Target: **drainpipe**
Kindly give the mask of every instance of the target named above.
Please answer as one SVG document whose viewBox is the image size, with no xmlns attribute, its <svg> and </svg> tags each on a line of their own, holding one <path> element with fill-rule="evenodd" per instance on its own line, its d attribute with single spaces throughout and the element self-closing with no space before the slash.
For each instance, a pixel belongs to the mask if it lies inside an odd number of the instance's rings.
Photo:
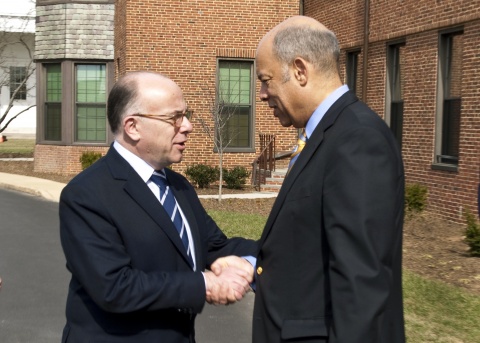
<svg viewBox="0 0 480 343">
<path fill-rule="evenodd" d="M 368 63 L 369 29 L 369 8 L 370 0 L 365 0 L 365 6 L 364 4 L 365 9 L 364 16 L 364 36 L 363 59 L 363 76 L 362 81 L 363 83 L 362 88 L 362 99 L 366 104 L 367 96 L 367 71 Z"/>
</svg>

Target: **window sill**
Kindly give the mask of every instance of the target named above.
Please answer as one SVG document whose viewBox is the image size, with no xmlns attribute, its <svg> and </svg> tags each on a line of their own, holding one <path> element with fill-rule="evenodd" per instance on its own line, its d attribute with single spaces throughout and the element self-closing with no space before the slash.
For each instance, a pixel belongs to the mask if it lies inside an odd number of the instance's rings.
<svg viewBox="0 0 480 343">
<path fill-rule="evenodd" d="M 225 148 L 224 153 L 254 153 L 256 152 L 254 148 Z M 218 153 L 218 149 L 214 149 L 212 150 L 216 153 Z"/>
<path fill-rule="evenodd" d="M 458 172 L 458 165 L 451 164 L 433 163 L 431 166 L 432 170 L 438 170 L 454 172 Z"/>
</svg>

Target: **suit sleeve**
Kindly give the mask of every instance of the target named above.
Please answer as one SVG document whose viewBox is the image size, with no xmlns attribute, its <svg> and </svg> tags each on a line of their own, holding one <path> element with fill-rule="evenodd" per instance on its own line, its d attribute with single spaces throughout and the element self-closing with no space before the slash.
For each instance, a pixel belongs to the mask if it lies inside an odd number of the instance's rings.
<svg viewBox="0 0 480 343">
<path fill-rule="evenodd" d="M 72 184 L 66 186 L 62 193 L 59 206 L 61 243 L 67 260 L 67 266 L 74 277 L 77 287 L 83 287 L 96 304 L 105 311 L 117 313 L 125 313 L 141 310 L 153 311 L 162 309 L 177 308 L 188 309 L 196 313 L 201 312 L 205 301 L 205 284 L 201 272 L 183 271 L 178 272 L 155 270 L 143 270 L 132 268 L 132 261 L 122 236 L 116 226 L 115 221 L 120 219 L 115 217 L 114 204 L 105 204 L 99 200 L 100 196 L 92 188 L 86 189 L 80 184 Z"/>
<path fill-rule="evenodd" d="M 345 132 L 336 141 L 334 150 L 325 162 L 327 172 L 324 184 L 324 213 L 326 232 L 329 248 L 329 271 L 333 318 L 333 328 L 329 342 L 335 343 L 346 342 L 378 342 L 386 305 L 392 293 L 392 278 L 391 261 L 397 255 L 401 242 L 401 229 L 403 189 L 398 166 L 398 158 L 390 141 L 380 131 L 370 128 L 358 128 Z"/>
<path fill-rule="evenodd" d="M 208 214 L 202 205 L 194 189 L 184 177 L 178 174 L 168 174 L 177 183 L 182 184 L 181 190 L 187 193 L 184 198 L 188 199 L 188 204 L 181 204 L 186 206 L 190 206 L 193 210 L 196 220 L 196 224 L 202 238 L 203 243 L 200 247 L 207 250 L 204 251 L 205 259 L 205 265 L 200 267 L 209 267 L 217 258 L 230 255 L 243 256 L 255 256 L 258 248 L 258 242 L 240 237 L 227 237 Z"/>
</svg>

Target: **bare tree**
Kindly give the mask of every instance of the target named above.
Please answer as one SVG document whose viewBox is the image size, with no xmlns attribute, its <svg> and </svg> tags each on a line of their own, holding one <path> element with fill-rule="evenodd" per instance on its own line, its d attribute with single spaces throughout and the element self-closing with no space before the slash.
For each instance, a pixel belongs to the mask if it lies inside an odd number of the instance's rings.
<svg viewBox="0 0 480 343">
<path fill-rule="evenodd" d="M 18 107 L 20 100 L 26 100 L 28 94 L 32 92 L 34 86 L 29 86 L 28 81 L 35 71 L 35 64 L 33 58 L 33 33 L 27 33 L 32 20 L 31 13 L 26 13 L 22 16 L 4 15 L 0 16 L 0 90 L 8 92 L 8 97 L 2 96 L 3 99 L 7 98 L 7 102 L 2 104 L 2 109 L 0 113 L 0 134 L 8 127 L 11 122 L 36 105 L 32 104 Z M 20 54 L 26 57 L 23 59 L 17 58 Z"/>
<path fill-rule="evenodd" d="M 218 196 L 218 200 L 222 201 L 223 170 L 223 159 L 225 149 L 231 144 L 233 140 L 238 134 L 238 129 L 232 127 L 232 125 L 228 125 L 231 118 L 236 114 L 237 106 L 227 103 L 225 93 L 217 90 L 215 94 L 208 90 L 209 110 L 209 120 L 205 120 L 204 118 L 199 118 L 203 130 L 208 136 L 213 143 L 214 149 L 218 154 L 219 181 Z"/>
</svg>

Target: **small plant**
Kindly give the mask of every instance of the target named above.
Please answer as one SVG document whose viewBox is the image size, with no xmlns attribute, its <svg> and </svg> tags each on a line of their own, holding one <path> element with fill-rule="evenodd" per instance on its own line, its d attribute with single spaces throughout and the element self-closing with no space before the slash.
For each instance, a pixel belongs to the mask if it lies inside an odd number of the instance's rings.
<svg viewBox="0 0 480 343">
<path fill-rule="evenodd" d="M 247 178 L 250 174 L 245 167 L 241 166 L 237 166 L 230 170 L 225 169 L 224 172 L 223 178 L 226 184 L 226 187 L 232 189 L 242 189 L 245 184 Z"/>
<path fill-rule="evenodd" d="M 85 151 L 87 152 L 83 152 L 80 158 L 80 162 L 82 166 L 82 170 L 84 170 L 90 166 L 102 157 L 102 154 L 98 152 L 90 151 Z"/>
<path fill-rule="evenodd" d="M 473 256 L 480 257 L 480 223 L 476 219 L 474 215 L 467 208 L 465 215 L 467 226 L 465 233 L 466 238 L 465 239 L 470 248 L 469 252 Z"/>
<path fill-rule="evenodd" d="M 208 188 L 212 182 L 218 180 L 219 174 L 218 168 L 215 168 L 207 165 L 201 164 L 195 164 L 187 167 L 185 173 L 188 178 L 195 184 L 200 188 Z"/>
<path fill-rule="evenodd" d="M 428 190 L 426 186 L 419 184 L 409 184 L 411 185 L 406 185 L 405 190 L 405 204 L 406 212 L 417 212 L 417 213 L 421 212 L 425 209 L 427 200 L 427 194 Z"/>
</svg>

